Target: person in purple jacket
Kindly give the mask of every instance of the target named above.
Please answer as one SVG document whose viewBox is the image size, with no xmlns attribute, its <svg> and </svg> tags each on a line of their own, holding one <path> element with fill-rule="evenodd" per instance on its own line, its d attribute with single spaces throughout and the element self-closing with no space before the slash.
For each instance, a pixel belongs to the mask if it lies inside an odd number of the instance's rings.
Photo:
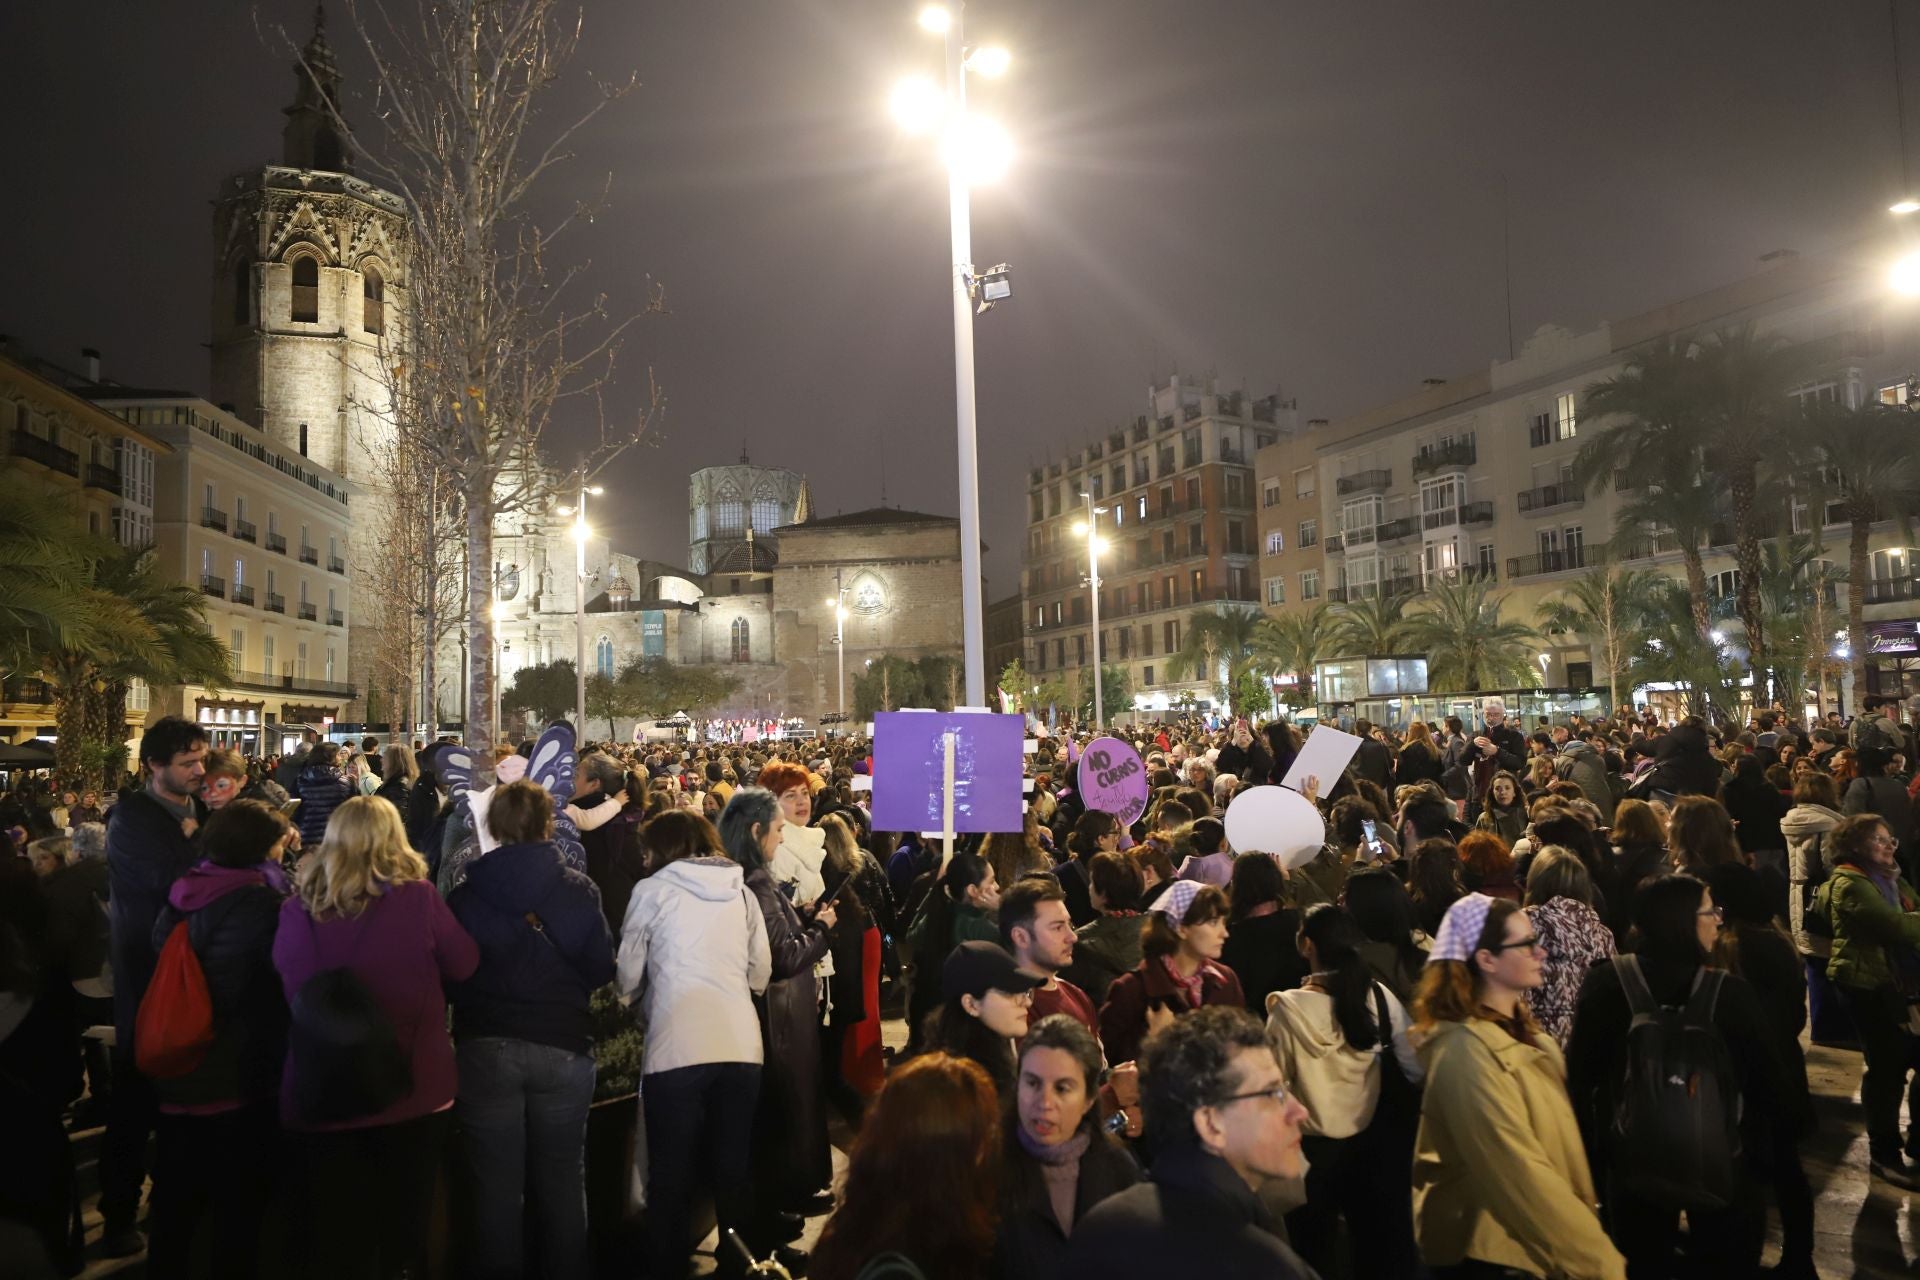
<svg viewBox="0 0 1920 1280">
<path fill-rule="evenodd" d="M 272 957 L 288 1000 L 297 1010 L 300 990 L 318 973 L 344 968 L 369 990 L 410 1064 L 411 1089 L 376 1114 L 317 1125 L 301 1114 L 303 1069 L 296 1036 L 290 1044 L 281 1089 L 281 1121 L 291 1135 L 303 1184 L 298 1200 L 307 1220 L 297 1234 L 312 1277 L 386 1277 L 407 1270 L 423 1276 L 430 1203 L 458 1083 L 444 988 L 474 975 L 481 952 L 432 886 L 393 806 L 372 796 L 347 798 L 333 813 L 319 848 L 307 854 L 297 873 L 295 894 L 282 909 Z"/>
<path fill-rule="evenodd" d="M 448 896 L 448 907 L 480 947 L 480 967 L 452 990 L 459 1079 L 457 1112 L 474 1193 L 472 1252 L 461 1274 L 483 1280 L 521 1276 L 525 1269 L 527 1207 L 531 1207 L 543 1275 L 582 1278 L 590 1272 L 584 1175 L 584 1138 L 595 1082 L 589 995 L 615 975 L 614 944 L 593 880 L 565 865 L 553 841 L 554 809 L 550 794 L 537 783 L 518 780 L 495 790 L 484 817 L 498 846 L 470 864 L 466 877 Z"/>
</svg>

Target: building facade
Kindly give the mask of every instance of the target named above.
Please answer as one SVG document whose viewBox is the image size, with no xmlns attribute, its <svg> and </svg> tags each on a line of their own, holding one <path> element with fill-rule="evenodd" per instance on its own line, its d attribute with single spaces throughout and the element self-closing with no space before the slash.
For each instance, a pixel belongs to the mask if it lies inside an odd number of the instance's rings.
<svg viewBox="0 0 1920 1280">
<path fill-rule="evenodd" d="M 738 464 L 703 468 L 691 474 L 689 486 L 689 536 L 687 567 L 697 575 L 731 571 L 764 572 L 777 556 L 778 542 L 773 536 L 774 529 L 806 521 L 810 513 L 806 478 L 786 469 L 752 465 L 744 451 Z"/>
<path fill-rule="evenodd" d="M 1442 575 L 1498 582 L 1505 596 L 1504 616 L 1536 623 L 1541 604 L 1588 569 L 1607 564 L 1681 574 L 1680 557 L 1670 533 L 1655 528 L 1617 539 L 1616 516 L 1626 498 L 1610 485 L 1588 490 L 1573 482 L 1573 457 L 1597 428 L 1584 403 L 1590 385 L 1620 373 L 1632 353 L 1652 342 L 1750 323 L 1763 333 L 1779 333 L 1817 357 L 1805 383 L 1793 393 L 1803 402 L 1906 404 L 1908 376 L 1920 367 L 1920 312 L 1913 300 L 1888 294 L 1883 273 L 1890 247 L 1881 243 L 1817 259 L 1783 255 L 1766 270 L 1734 284 L 1578 333 L 1554 326 L 1541 327 L 1515 356 L 1455 379 L 1431 381 L 1418 393 L 1315 428 L 1297 441 L 1277 442 L 1257 458 L 1261 490 L 1304 505 L 1262 517 L 1262 580 L 1284 579 L 1285 598 L 1268 603 L 1274 613 L 1313 607 L 1303 585 L 1317 571 L 1323 599 L 1336 604 L 1386 595 L 1413 596 Z M 1864 601 L 1868 625 L 1892 647 L 1914 644 L 1916 565 L 1892 521 L 1874 530 Z M 1576 689 L 1605 683 L 1605 665 L 1585 636 L 1555 636 L 1545 646 L 1547 686 Z M 1775 531 L 1821 536 L 1826 563 L 1845 572 L 1847 530 L 1795 500 Z M 1717 607 L 1729 603 L 1738 586 L 1729 525 L 1714 528 L 1706 554 L 1707 585 Z M 1915 676 L 1878 660 L 1869 678 L 1874 690 L 1914 692 Z M 1297 530 L 1305 519 L 1317 520 L 1318 548 L 1301 547 Z M 1836 604 L 1836 628 L 1845 627 L 1845 585 Z"/>
<path fill-rule="evenodd" d="M 353 579 L 346 551 L 353 518 L 346 479 L 284 449 L 276 439 L 204 401 L 184 396 L 119 398 L 109 387 L 97 393 L 102 408 L 167 445 L 156 466 L 153 538 L 162 564 L 176 579 L 200 587 L 209 629 L 230 650 L 233 678 L 226 689 L 191 685 L 155 692 L 150 715 L 179 714 L 204 726 L 212 743 L 260 755 L 279 753 L 345 717 L 357 691 L 348 678 Z"/>
<path fill-rule="evenodd" d="M 1015 662 L 1025 663 L 1024 623 L 1025 612 L 1024 597 L 1016 593 L 1000 600 L 988 602 L 985 611 L 985 656 L 986 674 L 989 682 L 995 681 L 1008 665 Z M 1008 693 L 1025 698 L 1028 690 L 1008 689 Z"/>
<path fill-rule="evenodd" d="M 1029 473 L 1029 517 L 1022 572 L 1027 670 L 1036 683 L 1061 678 L 1077 683 L 1093 660 L 1087 539 L 1072 530 L 1095 507 L 1094 527 L 1108 548 L 1100 554 L 1100 655 L 1104 664 L 1128 668 L 1138 711 L 1166 710 L 1184 693 L 1207 705 L 1214 701 L 1213 678 L 1195 674 L 1175 680 L 1167 663 L 1182 650 L 1184 629 L 1199 608 L 1258 609 L 1260 597 L 1253 457 L 1294 429 L 1295 405 L 1274 395 L 1256 399 L 1218 387 L 1214 379 L 1173 376 L 1167 384 L 1148 388 L 1148 413 Z"/>
</svg>

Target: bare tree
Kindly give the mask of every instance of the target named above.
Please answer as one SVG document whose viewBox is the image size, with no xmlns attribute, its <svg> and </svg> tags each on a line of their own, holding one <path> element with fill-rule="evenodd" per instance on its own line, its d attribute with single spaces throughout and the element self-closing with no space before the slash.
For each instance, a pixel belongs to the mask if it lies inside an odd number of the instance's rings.
<svg viewBox="0 0 1920 1280">
<path fill-rule="evenodd" d="M 538 110 L 579 44 L 582 15 L 558 0 L 346 0 L 348 18 L 374 69 L 370 128 L 357 131 L 330 99 L 337 126 L 353 137 L 372 177 L 401 197 L 408 219 L 406 311 L 382 344 L 387 404 L 367 407 L 438 484 L 458 495 L 464 526 L 464 619 L 469 663 L 466 738 L 483 770 L 494 738 L 494 532 L 500 516 L 532 505 L 544 480 L 537 448 L 559 405 L 584 402 L 599 431 L 582 464 L 591 470 L 639 439 L 662 407 L 650 375 L 646 403 L 630 418 L 611 422 L 603 399 L 621 336 L 637 316 L 612 317 L 603 296 L 579 299 L 582 265 L 557 266 L 556 243 L 578 219 L 592 216 L 597 204 L 580 202 L 551 222 L 536 216 L 532 198 L 582 127 L 633 88 L 633 81 L 597 83 L 594 101 L 576 119 L 551 130 L 535 129 Z M 665 310 L 657 287 L 645 310 Z"/>
<path fill-rule="evenodd" d="M 375 537 L 356 541 L 356 573 L 360 581 L 382 584 L 362 603 L 361 617 L 371 619 L 372 650 L 367 665 L 370 687 L 385 693 L 389 708 L 390 741 L 403 742 L 416 712 L 426 715 L 429 739 L 436 733 L 439 717 L 436 663 L 441 645 L 452 637 L 462 615 L 464 588 L 462 565 L 464 517 L 460 498 L 404 433 L 390 433 L 383 441 L 368 443 L 379 463 L 381 492 L 368 517 Z"/>
</svg>

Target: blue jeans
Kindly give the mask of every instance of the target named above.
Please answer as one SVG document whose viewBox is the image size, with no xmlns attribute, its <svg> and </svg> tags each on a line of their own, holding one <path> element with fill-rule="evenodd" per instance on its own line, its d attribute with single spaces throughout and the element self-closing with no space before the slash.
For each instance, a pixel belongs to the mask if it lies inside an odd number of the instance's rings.
<svg viewBox="0 0 1920 1280">
<path fill-rule="evenodd" d="M 707 1063 L 647 1074 L 642 1077 L 641 1096 L 645 1114 L 648 1163 L 648 1280 L 683 1280 L 693 1244 L 690 1222 L 695 1195 L 703 1173 L 712 1190 L 719 1227 L 738 1231 L 747 1242 L 765 1251 L 773 1242 L 753 1239 L 752 1135 L 762 1067 L 751 1063 Z M 719 1256 L 729 1256 L 723 1241 Z"/>
<path fill-rule="evenodd" d="M 482 1037 L 458 1041 L 458 1111 L 473 1189 L 474 1255 L 469 1274 L 479 1277 L 517 1277 L 527 1273 L 526 1215 L 531 1206 L 543 1274 L 570 1279 L 590 1274 L 584 1179 L 584 1146 L 587 1117 L 596 1079 L 592 1057 L 551 1046 L 507 1038 Z"/>
</svg>

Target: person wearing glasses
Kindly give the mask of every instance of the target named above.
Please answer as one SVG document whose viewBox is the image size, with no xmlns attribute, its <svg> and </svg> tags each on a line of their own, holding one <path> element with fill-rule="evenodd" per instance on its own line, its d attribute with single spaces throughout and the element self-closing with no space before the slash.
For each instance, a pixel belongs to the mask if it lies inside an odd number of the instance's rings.
<svg viewBox="0 0 1920 1280">
<path fill-rule="evenodd" d="M 978 1063 L 987 1073 L 1003 1102 L 1013 1097 L 1016 1077 L 1014 1044 L 1027 1035 L 1034 991 L 1046 981 L 1040 975 L 1019 968 L 1013 956 L 998 944 L 976 940 L 961 943 L 946 957 L 941 974 L 942 1003 L 928 1016 L 924 1034 L 925 1052 L 939 1052 Z"/>
<path fill-rule="evenodd" d="M 1423 1259 L 1437 1276 L 1459 1278 L 1515 1274 L 1583 1280 L 1624 1280 L 1626 1263 L 1601 1227 L 1588 1160 L 1565 1088 L 1566 1070 L 1558 1045 L 1533 1019 L 1524 998 L 1542 984 L 1544 960 L 1539 938 L 1520 904 L 1475 893 L 1456 901 L 1443 918 L 1412 1007 L 1426 1083 L 1415 1149 L 1412 1184 L 1415 1233 Z"/>
<path fill-rule="evenodd" d="M 1307 1111 L 1291 1094 L 1263 1025 L 1242 1006 L 1213 1005 L 1186 1014 L 1148 1036 L 1140 1066 L 1149 1142 L 1156 1152 L 1148 1180 L 1113 1195 L 1091 1208 L 1071 1233 L 1063 1275 L 1069 1280 L 1154 1280 L 1202 1273 L 1220 1280 L 1311 1280 L 1314 1273 L 1281 1238 L 1280 1227 L 1260 1196 L 1271 1183 L 1304 1176 L 1301 1127 Z"/>
<path fill-rule="evenodd" d="M 1753 1275 L 1759 1264 L 1766 1223 L 1764 1188 L 1771 1176 L 1769 1154 L 1776 1139 L 1774 1124 L 1791 1124 L 1792 1107 L 1773 1032 L 1760 998 L 1748 982 L 1731 974 L 1714 974 L 1720 986 L 1709 1002 L 1711 1026 L 1721 1042 L 1740 1095 L 1740 1150 L 1728 1205 L 1715 1210 L 1687 1208 L 1687 1235 L 1679 1234 L 1680 1207 L 1634 1191 L 1627 1184 L 1632 1171 L 1614 1158 L 1612 1125 L 1628 1065 L 1629 1033 L 1636 1018 L 1626 983 L 1638 980 L 1661 1009 L 1687 1008 L 1719 941 L 1724 915 L 1705 882 L 1688 875 L 1668 875 L 1641 887 L 1632 906 L 1637 942 L 1633 955 L 1592 968 L 1577 1000 L 1567 1052 L 1569 1091 L 1602 1192 L 1606 1219 L 1615 1242 L 1637 1274 L 1666 1275 L 1678 1264 L 1681 1243 L 1708 1275 Z"/>
<path fill-rule="evenodd" d="M 1920 994 L 1920 895 L 1899 872 L 1899 842 L 1881 816 L 1863 813 L 1846 819 L 1829 836 L 1830 875 L 1814 899 L 1814 914 L 1830 922 L 1832 937 L 1826 974 L 1853 1017 L 1865 1060 L 1861 1093 L 1869 1145 L 1869 1168 L 1874 1175 L 1908 1191 L 1920 1188 L 1920 1120 L 1902 1144 L 1898 1113 L 1913 1061 L 1914 1038 L 1909 1029 L 1909 1007 Z"/>
</svg>

